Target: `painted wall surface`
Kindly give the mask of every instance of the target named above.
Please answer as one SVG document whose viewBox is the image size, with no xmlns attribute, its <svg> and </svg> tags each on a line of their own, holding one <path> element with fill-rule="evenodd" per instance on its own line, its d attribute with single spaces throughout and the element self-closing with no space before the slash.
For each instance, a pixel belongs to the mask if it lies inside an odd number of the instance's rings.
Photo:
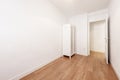
<svg viewBox="0 0 120 80">
<path fill-rule="evenodd" d="M 91 51 L 95 51 L 105 53 L 105 30 L 106 24 L 105 26 L 105 21 L 104 20 L 102 21 L 92 22 L 90 25 L 90 49 Z"/>
<path fill-rule="evenodd" d="M 75 30 L 75 52 L 82 55 L 87 55 L 87 27 L 88 27 L 87 23 L 88 25 L 87 20 L 88 22 L 87 18 L 87 14 L 84 14 L 80 15 L 74 16 L 70 18 L 69 23 L 71 23 L 75 28 L 74 32 Z"/>
<path fill-rule="evenodd" d="M 108 18 L 108 9 L 102 9 L 104 10 L 99 10 L 94 12 L 88 13 L 88 22 L 91 22 L 98 21 L 106 19 L 107 16 Z"/>
<path fill-rule="evenodd" d="M 65 18 L 57 8 L 46 0 L 0 0 L 0 80 L 16 80 L 20 78 L 22 76 L 26 74 L 43 66 L 53 60 L 61 56 L 62 52 L 62 26 L 65 22 L 66 20 Z"/>
<path fill-rule="evenodd" d="M 110 23 L 109 21 L 110 25 L 110 38 L 111 50 L 110 48 L 111 52 L 110 50 L 110 56 L 111 62 L 120 80 L 120 3 L 119 5 L 120 1 L 120 0 L 111 0 L 109 8 L 110 8 L 109 12 L 110 10 Z"/>
<path fill-rule="evenodd" d="M 69 23 L 73 25 L 75 28 L 75 52 L 82 55 L 89 55 L 90 46 L 89 43 L 90 43 L 89 40 L 89 30 L 90 24 L 89 26 L 90 22 L 92 22 L 102 20 L 106 19 L 106 18 L 108 15 L 108 10 L 106 9 L 102 9 L 104 10 L 100 10 L 95 12 L 82 14 L 80 15 L 74 16 L 69 19 Z"/>
</svg>

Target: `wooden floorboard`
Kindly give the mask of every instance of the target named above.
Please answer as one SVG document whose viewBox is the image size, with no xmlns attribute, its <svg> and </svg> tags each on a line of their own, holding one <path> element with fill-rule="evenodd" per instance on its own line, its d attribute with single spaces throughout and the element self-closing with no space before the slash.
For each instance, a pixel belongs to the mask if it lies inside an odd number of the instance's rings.
<svg viewBox="0 0 120 80">
<path fill-rule="evenodd" d="M 113 70 L 110 64 L 106 64 L 105 61 L 105 57 L 103 55 L 95 53 L 91 53 L 91 55 L 89 56 L 82 56 L 77 54 L 73 56 L 71 60 L 70 59 L 66 57 L 62 57 L 49 64 L 38 70 L 21 79 L 22 80 L 118 80 L 118 79 Z"/>
</svg>

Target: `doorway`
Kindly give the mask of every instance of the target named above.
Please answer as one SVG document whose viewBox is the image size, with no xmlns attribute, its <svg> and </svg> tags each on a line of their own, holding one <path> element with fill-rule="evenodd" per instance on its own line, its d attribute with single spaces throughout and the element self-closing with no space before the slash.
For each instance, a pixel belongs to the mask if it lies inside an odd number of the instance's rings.
<svg viewBox="0 0 120 80">
<path fill-rule="evenodd" d="M 97 58 L 100 59 L 104 60 L 108 65 L 108 28 L 107 19 L 104 20 L 101 20 L 97 21 L 89 22 L 89 32 L 88 30 L 89 34 L 89 55 Z"/>
</svg>

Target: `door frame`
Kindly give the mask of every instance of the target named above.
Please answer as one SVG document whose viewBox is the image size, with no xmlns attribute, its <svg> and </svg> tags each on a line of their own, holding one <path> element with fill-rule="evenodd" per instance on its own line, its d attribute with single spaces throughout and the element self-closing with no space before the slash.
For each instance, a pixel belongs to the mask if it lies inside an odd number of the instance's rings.
<svg viewBox="0 0 120 80">
<path fill-rule="evenodd" d="M 109 29 L 108 22 L 108 16 L 105 17 L 105 18 L 92 21 L 88 21 L 88 32 L 87 30 L 88 34 L 88 42 L 87 47 L 88 45 L 88 51 L 87 52 L 89 57 L 90 53 L 90 23 L 93 22 L 105 20 L 105 26 L 106 24 L 105 29 L 105 52 L 106 62 L 108 65 L 108 49 L 109 51 L 108 47 L 109 49 L 108 44 L 109 46 L 108 41 L 109 40 L 108 37 L 109 33 L 108 29 L 109 31 L 108 27 Z"/>
</svg>

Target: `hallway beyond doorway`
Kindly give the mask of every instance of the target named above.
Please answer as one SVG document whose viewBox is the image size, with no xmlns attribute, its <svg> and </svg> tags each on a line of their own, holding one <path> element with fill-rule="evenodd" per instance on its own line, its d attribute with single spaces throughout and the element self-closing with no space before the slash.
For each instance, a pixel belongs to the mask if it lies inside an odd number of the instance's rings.
<svg viewBox="0 0 120 80">
<path fill-rule="evenodd" d="M 99 60 L 103 62 L 104 63 L 106 63 L 106 60 L 105 53 L 98 52 L 92 51 L 90 51 L 90 56 Z"/>
</svg>

